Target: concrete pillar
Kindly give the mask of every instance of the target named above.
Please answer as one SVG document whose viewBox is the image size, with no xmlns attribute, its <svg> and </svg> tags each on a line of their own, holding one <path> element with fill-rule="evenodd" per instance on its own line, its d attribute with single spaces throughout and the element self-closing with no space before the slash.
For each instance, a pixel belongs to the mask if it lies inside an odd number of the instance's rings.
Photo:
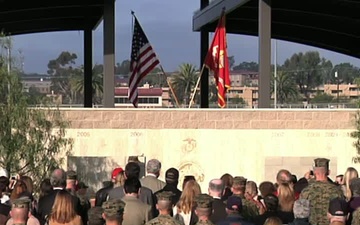
<svg viewBox="0 0 360 225">
<path fill-rule="evenodd" d="M 114 75 L 115 71 L 115 0 L 104 0 L 103 32 L 104 56 L 104 66 L 103 89 L 104 90 L 103 97 L 103 108 L 114 108 L 114 97 L 115 79 Z"/>
<path fill-rule="evenodd" d="M 84 32 L 84 107 L 91 108 L 93 103 L 92 94 L 93 94 L 92 83 L 92 70 L 93 64 L 92 66 L 93 50 L 92 29 L 85 29 Z"/>
<path fill-rule="evenodd" d="M 200 86 L 200 98 L 201 96 L 200 103 L 200 107 L 203 108 L 209 108 L 209 73 L 208 69 L 204 69 L 201 79 Z M 209 32 L 201 30 L 200 33 L 200 70 L 204 62 L 205 58 L 207 54 L 207 52 L 209 48 Z M 209 5 L 209 0 L 200 0 L 200 9 L 204 9 L 205 7 Z"/>
<path fill-rule="evenodd" d="M 270 0 L 259 0 L 259 83 L 258 106 L 260 108 L 270 108 L 270 98 L 271 100 L 270 91 L 271 69 L 271 7 Z"/>
</svg>

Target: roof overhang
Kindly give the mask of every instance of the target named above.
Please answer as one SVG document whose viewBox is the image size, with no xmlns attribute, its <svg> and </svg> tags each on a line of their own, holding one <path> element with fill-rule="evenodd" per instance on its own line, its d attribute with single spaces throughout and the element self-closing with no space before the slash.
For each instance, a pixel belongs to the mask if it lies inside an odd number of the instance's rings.
<svg viewBox="0 0 360 225">
<path fill-rule="evenodd" d="M 102 18 L 104 10 L 104 0 L 53 0 L 49 1 L 41 0 L 0 0 L 0 28 L 4 33 L 14 35 L 31 33 L 55 31 L 83 30 L 88 29 L 94 29 Z"/>
<path fill-rule="evenodd" d="M 271 25 L 272 33 L 272 38 L 299 43 L 322 48 L 360 58 L 360 31 L 359 27 L 360 23 L 360 1 L 350 0 L 285 0 L 272 1 L 272 21 Z M 193 30 L 198 31 L 202 30 L 212 32 L 215 30 L 222 8 L 226 8 L 226 27 L 228 33 L 258 36 L 258 4 L 259 0 L 216 0 L 202 10 L 195 12 L 193 19 Z"/>
</svg>

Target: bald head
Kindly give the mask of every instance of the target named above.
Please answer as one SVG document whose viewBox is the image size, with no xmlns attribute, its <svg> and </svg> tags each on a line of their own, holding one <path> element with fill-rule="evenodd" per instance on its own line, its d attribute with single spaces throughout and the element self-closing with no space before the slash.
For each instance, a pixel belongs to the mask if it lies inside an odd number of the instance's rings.
<svg viewBox="0 0 360 225">
<path fill-rule="evenodd" d="M 29 216 L 29 208 L 12 208 L 11 212 L 10 212 L 12 220 L 13 219 L 13 224 L 25 223 L 25 225 Z"/>
<path fill-rule="evenodd" d="M 55 169 L 52 174 L 50 180 L 51 185 L 54 187 L 60 187 L 64 188 L 66 185 L 66 174 L 64 170 L 62 169 Z"/>
<path fill-rule="evenodd" d="M 224 191 L 225 186 L 223 181 L 220 179 L 214 179 L 209 182 L 209 195 L 213 197 L 221 197 Z"/>
</svg>

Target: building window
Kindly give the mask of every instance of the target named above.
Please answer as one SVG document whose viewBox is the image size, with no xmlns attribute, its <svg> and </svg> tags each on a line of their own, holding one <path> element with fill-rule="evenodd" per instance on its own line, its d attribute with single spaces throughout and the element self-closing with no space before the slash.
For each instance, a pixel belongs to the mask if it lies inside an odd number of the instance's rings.
<svg viewBox="0 0 360 225">
<path fill-rule="evenodd" d="M 139 97 L 138 99 L 138 103 L 141 104 L 159 104 L 159 98 L 157 97 Z M 129 97 L 115 97 L 115 103 L 118 104 L 130 104 L 130 102 L 128 98 Z"/>
</svg>

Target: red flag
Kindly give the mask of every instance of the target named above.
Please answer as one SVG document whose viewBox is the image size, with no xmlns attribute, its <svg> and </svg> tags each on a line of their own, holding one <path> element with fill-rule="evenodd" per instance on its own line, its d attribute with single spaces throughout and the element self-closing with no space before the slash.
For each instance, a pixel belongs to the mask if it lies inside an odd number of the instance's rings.
<svg viewBox="0 0 360 225">
<path fill-rule="evenodd" d="M 230 79 L 230 75 L 229 62 L 227 52 L 226 34 L 225 21 L 225 11 L 223 11 L 220 18 L 219 22 L 215 31 L 214 37 L 205 59 L 205 64 L 214 74 L 215 82 L 217 87 L 218 93 L 218 103 L 219 107 L 224 108 L 226 105 L 226 92 L 230 87 L 231 84 Z"/>
</svg>

